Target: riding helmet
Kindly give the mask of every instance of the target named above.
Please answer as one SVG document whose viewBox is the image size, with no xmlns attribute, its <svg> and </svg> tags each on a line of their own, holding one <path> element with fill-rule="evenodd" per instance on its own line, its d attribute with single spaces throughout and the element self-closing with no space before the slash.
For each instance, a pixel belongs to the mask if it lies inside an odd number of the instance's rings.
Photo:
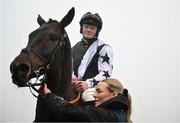
<svg viewBox="0 0 180 123">
<path fill-rule="evenodd" d="M 93 25 L 97 27 L 96 37 L 98 37 L 98 35 L 102 27 L 102 20 L 98 13 L 93 14 L 90 12 L 88 12 L 84 14 L 81 19 L 79 23 L 80 23 L 80 33 L 82 33 L 82 25 L 84 24 L 88 24 Z"/>
</svg>

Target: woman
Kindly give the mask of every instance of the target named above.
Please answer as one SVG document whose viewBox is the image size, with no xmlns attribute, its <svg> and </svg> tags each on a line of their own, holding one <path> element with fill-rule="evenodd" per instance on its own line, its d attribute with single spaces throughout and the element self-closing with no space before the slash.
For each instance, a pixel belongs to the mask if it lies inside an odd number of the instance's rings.
<svg viewBox="0 0 180 123">
<path fill-rule="evenodd" d="M 131 114 L 131 98 L 127 91 L 118 80 L 110 78 L 102 81 L 97 84 L 96 88 L 96 92 L 94 96 L 95 98 L 95 106 L 90 105 L 84 106 L 77 106 L 69 104 L 67 101 L 62 98 L 57 96 L 57 95 L 51 93 L 51 92 L 47 87 L 47 85 L 44 86 L 43 91 L 44 95 L 43 97 L 50 111 L 54 112 L 55 115 L 59 115 L 57 114 L 62 112 L 69 116 L 71 119 L 71 121 L 76 121 L 97 122 L 131 122 L 130 116 Z"/>
</svg>

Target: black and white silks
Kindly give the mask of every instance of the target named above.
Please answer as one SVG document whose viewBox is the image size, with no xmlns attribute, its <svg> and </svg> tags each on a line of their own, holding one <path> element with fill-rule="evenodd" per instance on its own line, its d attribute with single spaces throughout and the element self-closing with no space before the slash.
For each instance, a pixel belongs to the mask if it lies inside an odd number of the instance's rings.
<svg viewBox="0 0 180 123">
<path fill-rule="evenodd" d="M 72 49 L 73 56 L 74 68 L 73 66 L 74 74 L 79 78 L 77 79 L 83 80 L 87 82 L 89 87 L 92 87 L 100 81 L 109 78 L 112 74 L 113 64 L 113 52 L 111 46 L 108 45 L 103 42 L 102 40 L 97 39 L 86 48 L 84 45 L 83 40 L 77 43 Z M 84 49 L 85 48 L 87 49 Z"/>
</svg>

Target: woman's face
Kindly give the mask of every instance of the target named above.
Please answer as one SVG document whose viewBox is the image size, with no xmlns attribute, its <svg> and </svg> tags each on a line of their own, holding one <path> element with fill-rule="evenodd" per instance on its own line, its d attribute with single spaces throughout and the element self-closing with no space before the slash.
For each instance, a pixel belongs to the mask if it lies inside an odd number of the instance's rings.
<svg viewBox="0 0 180 123">
<path fill-rule="evenodd" d="M 92 25 L 87 24 L 83 24 L 82 31 L 83 38 L 87 39 L 91 39 L 94 38 L 97 30 L 97 27 Z"/>
<path fill-rule="evenodd" d="M 104 82 L 99 82 L 96 87 L 96 92 L 94 96 L 95 98 L 95 105 L 96 107 L 110 99 L 118 95 L 117 92 L 112 92 L 109 90 L 108 89 L 108 84 Z"/>
</svg>

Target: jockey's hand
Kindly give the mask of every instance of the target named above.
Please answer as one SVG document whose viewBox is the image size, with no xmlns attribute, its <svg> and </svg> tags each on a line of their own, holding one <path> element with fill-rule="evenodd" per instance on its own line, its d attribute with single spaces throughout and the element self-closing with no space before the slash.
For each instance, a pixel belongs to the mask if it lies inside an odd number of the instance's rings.
<svg viewBox="0 0 180 123">
<path fill-rule="evenodd" d="M 74 87 L 76 91 L 81 93 L 85 91 L 87 88 L 88 90 L 88 85 L 86 81 L 76 81 L 76 84 L 75 82 Z"/>
<path fill-rule="evenodd" d="M 78 81 L 78 79 L 73 73 L 72 75 L 72 84 L 73 84 L 77 83 L 75 82 Z"/>
</svg>

